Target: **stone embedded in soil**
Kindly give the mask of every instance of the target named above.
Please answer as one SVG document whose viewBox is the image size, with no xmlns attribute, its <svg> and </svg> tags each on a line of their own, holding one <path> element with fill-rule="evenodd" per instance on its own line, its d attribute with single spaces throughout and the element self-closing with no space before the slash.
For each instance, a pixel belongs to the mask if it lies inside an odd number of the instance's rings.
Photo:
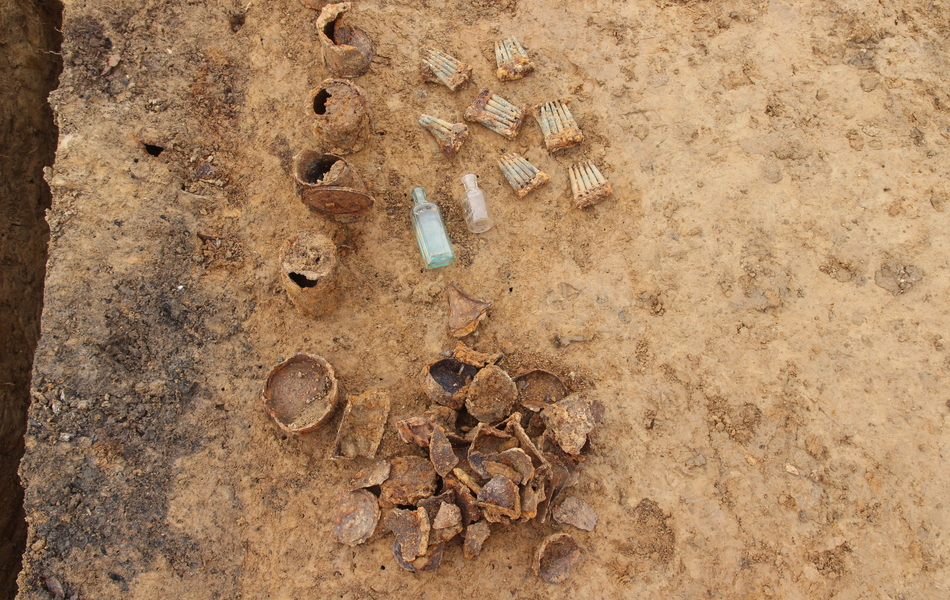
<svg viewBox="0 0 950 600">
<path fill-rule="evenodd" d="M 374 532 L 380 516 L 380 511 L 376 497 L 366 490 L 347 491 L 339 495 L 334 502 L 335 508 L 332 520 L 332 536 L 337 541 L 352 546 L 364 543 Z"/>
<path fill-rule="evenodd" d="M 437 473 L 443 477 L 453 470 L 459 461 L 451 444 L 445 434 L 444 430 L 441 426 L 437 425 L 433 429 L 429 447 L 430 451 L 430 459 Z"/>
<path fill-rule="evenodd" d="M 581 551 L 571 536 L 564 533 L 558 533 L 545 538 L 537 549 L 534 560 L 534 570 L 544 582 L 554 584 L 561 583 L 567 579 L 571 570 L 581 560 Z"/>
<path fill-rule="evenodd" d="M 585 393 L 573 394 L 562 400 L 542 410 L 542 416 L 547 427 L 562 450 L 570 455 L 578 455 L 587 441 L 587 435 L 596 426 L 595 413 Z"/>
<path fill-rule="evenodd" d="M 593 531 L 597 523 L 598 518 L 594 510 L 586 503 L 570 495 L 553 511 L 552 516 L 556 522 L 572 525 L 580 529 L 587 531 Z"/>
<path fill-rule="evenodd" d="M 415 505 L 417 501 L 432 495 L 435 490 L 437 481 L 437 475 L 433 466 L 429 461 L 423 458 L 414 456 L 395 457 L 391 462 L 391 469 L 389 478 L 381 484 L 381 499 L 393 506 L 398 505 Z"/>
<path fill-rule="evenodd" d="M 355 457 L 373 458 L 381 441 L 390 410 L 390 394 L 386 392 L 368 392 L 357 396 L 349 396 L 348 401 L 341 420 L 335 445 L 334 458 L 357 458 Z"/>
<path fill-rule="evenodd" d="M 498 422 L 509 416 L 517 401 L 518 391 L 513 381 L 503 370 L 495 365 L 489 365 L 479 370 L 473 379 L 466 395 L 465 405 L 469 413 L 479 421 L 483 423 L 491 423 Z"/>
<path fill-rule="evenodd" d="M 354 491 L 360 489 L 376 486 L 382 484 L 389 476 L 391 468 L 390 461 L 378 461 L 357 473 L 353 480 L 351 481 L 347 491 Z"/>
<path fill-rule="evenodd" d="M 413 510 L 400 509 L 396 508 L 385 518 L 385 524 L 394 534 L 396 543 L 401 550 L 401 557 L 406 561 L 412 561 L 417 557 L 425 554 L 429 545 L 430 521 L 424 508 Z"/>
<path fill-rule="evenodd" d="M 484 543 L 490 535 L 490 527 L 486 521 L 479 521 L 468 526 L 465 530 L 465 534 L 463 546 L 463 556 L 467 559 L 473 559 L 479 555 L 482 549 Z"/>
<path fill-rule="evenodd" d="M 488 521 L 501 520 L 497 517 L 506 517 L 510 519 L 516 519 L 520 516 L 521 508 L 519 487 L 509 479 L 503 476 L 493 477 L 482 489 L 477 496 L 478 504 Z"/>
</svg>

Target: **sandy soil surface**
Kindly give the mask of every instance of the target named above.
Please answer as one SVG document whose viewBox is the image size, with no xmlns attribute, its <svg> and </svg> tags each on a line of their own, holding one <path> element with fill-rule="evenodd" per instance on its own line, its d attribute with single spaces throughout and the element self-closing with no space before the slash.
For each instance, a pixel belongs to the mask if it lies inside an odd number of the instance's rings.
<svg viewBox="0 0 950 600">
<path fill-rule="evenodd" d="M 48 175 L 54 195 L 49 273 L 23 474 L 30 531 L 20 598 L 48 598 L 48 576 L 81 598 L 624 598 L 946 598 L 950 586 L 946 462 L 948 443 L 948 143 L 950 136 L 950 8 L 938 2 L 556 1 L 356 2 L 346 19 L 370 33 L 378 52 L 369 71 L 355 81 L 366 91 L 373 117 L 371 141 L 350 160 L 371 186 L 376 206 L 364 220 L 341 226 L 309 211 L 296 197 L 289 167 L 296 151 L 315 146 L 308 95 L 326 76 L 314 27 L 318 12 L 292 1 L 207 3 L 67 1 L 63 77 L 52 99 L 61 131 L 56 165 Z M 330 461 L 336 423 L 303 437 L 287 437 L 264 414 L 258 396 L 269 368 L 299 351 L 320 354 L 334 366 L 344 395 L 380 389 L 392 392 L 392 411 L 379 456 L 411 454 L 391 425 L 428 407 L 416 377 L 423 364 L 451 348 L 444 288 L 451 282 L 495 305 L 469 343 L 481 351 L 504 351 L 506 369 L 546 364 L 577 385 L 591 385 L 607 410 L 572 494 L 592 505 L 600 519 L 594 532 L 573 531 L 584 557 L 564 584 L 544 585 L 530 570 L 531 551 L 546 534 L 572 529 L 555 523 L 496 531 L 474 561 L 450 543 L 439 571 L 412 575 L 398 568 L 383 530 L 353 549 L 330 540 L 333 496 L 366 461 Z M 569 96 L 586 141 L 552 156 L 532 119 L 513 143 L 476 124 L 456 159 L 445 159 L 416 120 L 424 112 L 457 120 L 482 85 L 521 105 Z M 297 313 L 279 284 L 277 258 L 282 240 L 305 228 L 327 233 L 340 248 L 344 296 L 335 312 L 316 320 Z M 460 260 L 452 267 L 425 272 L 410 228 L 408 191 L 420 184 L 441 207 Z M 474 83 L 456 93 L 419 81 L 419 48 L 432 43 L 474 66 Z M 585 211 L 572 208 L 566 169 L 579 160 L 593 159 L 614 186 L 614 197 Z M 505 151 L 519 151 L 553 178 L 525 200 L 517 200 L 493 162 Z M 457 199 L 467 172 L 478 173 L 498 225 L 480 236 L 467 233 Z M 514 35 L 525 43 L 538 69 L 522 80 L 501 84 L 494 75 L 493 41 Z"/>
</svg>

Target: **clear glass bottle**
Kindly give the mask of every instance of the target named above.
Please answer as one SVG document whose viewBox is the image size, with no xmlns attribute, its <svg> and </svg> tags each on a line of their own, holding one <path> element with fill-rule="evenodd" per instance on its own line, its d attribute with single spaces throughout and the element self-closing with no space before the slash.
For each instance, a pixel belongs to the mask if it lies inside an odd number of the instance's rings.
<svg viewBox="0 0 950 600">
<path fill-rule="evenodd" d="M 461 178 L 465 191 L 460 199 L 468 229 L 474 233 L 482 233 L 492 228 L 494 223 L 488 212 L 486 199 L 484 193 L 478 186 L 476 174 L 465 174 Z"/>
<path fill-rule="evenodd" d="M 455 255 L 439 210 L 438 206 L 428 201 L 425 189 L 421 187 L 416 187 L 411 191 L 414 204 L 411 212 L 412 220 L 419 248 L 427 269 L 433 269 L 453 264 L 455 260 Z"/>
</svg>

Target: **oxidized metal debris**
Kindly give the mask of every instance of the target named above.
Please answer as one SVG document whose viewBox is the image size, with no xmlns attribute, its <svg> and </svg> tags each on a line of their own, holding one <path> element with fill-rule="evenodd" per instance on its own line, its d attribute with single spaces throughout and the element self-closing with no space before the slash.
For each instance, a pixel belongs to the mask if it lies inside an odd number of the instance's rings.
<svg viewBox="0 0 950 600">
<path fill-rule="evenodd" d="M 578 393 L 569 396 L 545 408 L 541 414 L 547 427 L 562 450 L 570 455 L 578 455 L 587 441 L 587 434 L 592 431 L 597 421 L 594 416 L 598 410 L 602 411 L 602 407 L 594 407 L 586 394 Z"/>
<path fill-rule="evenodd" d="M 521 482 L 527 481 L 533 476 L 535 469 L 532 460 L 524 450 L 520 448 L 511 448 L 498 453 L 494 460 L 499 463 L 506 465 L 517 473 Z"/>
<path fill-rule="evenodd" d="M 522 199 L 533 190 L 549 181 L 550 177 L 517 153 L 512 152 L 504 155 L 499 159 L 498 164 L 503 174 L 520 199 Z"/>
<path fill-rule="evenodd" d="M 500 353 L 489 354 L 476 351 L 466 346 L 463 342 L 458 341 L 452 355 L 460 361 L 478 368 L 481 368 L 487 365 L 497 363 L 504 355 Z"/>
<path fill-rule="evenodd" d="M 587 531 L 593 531 L 597 523 L 598 518 L 593 509 L 586 503 L 570 495 L 551 513 L 556 522 L 572 525 L 580 529 Z"/>
<path fill-rule="evenodd" d="M 458 506 L 452 503 L 442 503 L 436 517 L 431 523 L 430 540 L 429 544 L 442 543 L 449 541 L 462 532 L 463 528 L 461 522 L 461 512 Z"/>
<path fill-rule="evenodd" d="M 476 299 L 458 288 L 454 283 L 450 283 L 446 290 L 450 310 L 449 323 L 449 330 L 452 337 L 461 338 L 473 332 L 485 317 L 492 303 Z"/>
<path fill-rule="evenodd" d="M 397 432 L 404 443 L 413 443 L 423 448 L 428 448 L 433 430 L 436 425 L 440 425 L 446 432 L 450 440 L 461 439 L 454 433 L 457 414 L 454 410 L 444 406 L 434 406 L 425 412 L 422 417 L 412 417 L 397 422 Z"/>
<path fill-rule="evenodd" d="M 465 535 L 463 547 L 463 556 L 467 559 L 473 559 L 479 555 L 482 549 L 484 543 L 490 535 L 490 528 L 487 522 L 483 521 L 479 521 L 468 526 L 465 531 Z"/>
<path fill-rule="evenodd" d="M 437 496 L 431 496 L 418 501 L 416 506 L 425 509 L 428 515 L 430 523 L 435 520 L 442 505 L 446 503 L 454 503 L 456 498 L 455 492 L 451 489 L 447 489 Z"/>
<path fill-rule="evenodd" d="M 569 174 L 575 207 L 582 208 L 599 203 L 612 195 L 612 186 L 591 161 L 583 162 L 570 167 Z"/>
<path fill-rule="evenodd" d="M 533 71 L 534 67 L 529 58 L 526 50 L 516 37 L 512 37 L 495 43 L 495 52 L 497 67 L 496 74 L 501 81 L 510 81 L 522 78 Z"/>
<path fill-rule="evenodd" d="M 468 451 L 468 462 L 480 477 L 488 480 L 491 476 L 485 469 L 484 464 L 485 460 L 491 460 L 499 453 L 511 446 L 513 441 L 510 435 L 484 423 L 479 423 Z"/>
<path fill-rule="evenodd" d="M 553 151 L 574 146 L 584 141 L 584 135 L 578 126 L 576 121 L 569 109 L 570 99 L 560 99 L 538 105 L 533 108 L 533 113 L 544 135 L 545 146 L 549 151 Z"/>
<path fill-rule="evenodd" d="M 496 476 L 483 486 L 477 497 L 478 504 L 488 522 L 498 522 L 505 518 L 514 520 L 518 518 L 521 512 L 520 493 L 518 486 L 514 482 L 503 476 Z"/>
<path fill-rule="evenodd" d="M 533 520 L 538 514 L 539 508 L 542 502 L 546 500 L 547 496 L 547 485 L 549 469 L 548 465 L 543 465 L 534 471 L 534 474 L 522 485 L 521 500 L 522 508 L 521 520 Z"/>
<path fill-rule="evenodd" d="M 430 459 L 437 473 L 443 477 L 452 471 L 459 462 L 454 450 L 445 433 L 445 430 L 440 426 L 436 425 L 432 432 L 429 448 L 430 450 Z"/>
<path fill-rule="evenodd" d="M 485 88 L 479 92 L 472 105 L 465 111 L 464 120 L 472 122 L 477 122 L 510 140 L 516 137 L 525 115 L 524 110 L 495 94 L 489 88 Z"/>
<path fill-rule="evenodd" d="M 389 476 L 391 468 L 389 461 L 378 461 L 357 473 L 347 489 L 347 491 L 354 491 L 360 489 L 367 488 L 379 485 L 385 481 Z"/>
<path fill-rule="evenodd" d="M 454 92 L 461 88 L 470 79 L 472 72 L 472 67 L 445 53 L 431 48 L 423 49 L 421 73 L 423 81 L 443 84 Z"/>
<path fill-rule="evenodd" d="M 428 460 L 415 456 L 405 456 L 394 458 L 391 462 L 390 477 L 381 484 L 381 500 L 393 506 L 400 505 L 415 505 L 417 501 L 432 495 L 436 487 L 436 479 L 437 475 L 433 466 Z"/>
<path fill-rule="evenodd" d="M 444 477 L 444 483 L 446 488 L 453 491 L 456 505 L 460 508 L 463 524 L 468 525 L 477 521 L 481 518 L 481 512 L 477 505 L 477 500 L 468 487 L 454 474 Z"/>
<path fill-rule="evenodd" d="M 327 422 L 332 416 L 338 406 L 338 388 L 332 367 L 322 357 L 299 353 L 288 360 L 278 365 L 271 371 L 266 380 L 263 395 L 263 402 L 266 411 L 280 428 L 290 433 L 301 434 L 315 430 Z"/>
<path fill-rule="evenodd" d="M 362 29 L 342 24 L 342 14 L 350 9 L 350 2 L 324 5 L 316 24 L 326 67 L 336 76 L 348 78 L 360 76 L 368 70 L 374 53 L 373 42 Z"/>
<path fill-rule="evenodd" d="M 507 374 L 497 365 L 489 365 L 478 371 L 469 386 L 465 404 L 470 414 L 482 423 L 493 423 L 498 422 L 508 417 L 515 405 L 518 393 L 515 384 Z"/>
<path fill-rule="evenodd" d="M 361 89 L 351 82 L 340 79 L 327 79 L 322 82 L 321 87 L 311 91 L 311 109 L 315 119 L 314 131 L 316 136 L 323 141 L 327 151 L 333 154 L 343 155 L 357 152 L 362 149 L 368 139 L 370 131 L 370 120 L 365 97 Z"/>
<path fill-rule="evenodd" d="M 398 541 L 394 541 L 393 551 L 397 564 L 405 570 L 412 572 L 423 572 L 435 570 L 441 563 L 443 551 L 443 544 L 437 544 L 430 547 L 427 554 L 419 557 L 412 561 L 406 561 L 403 557 Z"/>
<path fill-rule="evenodd" d="M 460 148 L 462 143 L 468 135 L 468 127 L 462 123 L 452 123 L 430 115 L 422 114 L 419 121 L 421 126 L 431 133 L 438 142 L 442 152 L 446 156 L 451 158 L 457 153 Z"/>
<path fill-rule="evenodd" d="M 327 314 L 337 306 L 339 299 L 339 262 L 337 256 L 336 247 L 330 239 L 319 233 L 311 231 L 303 231 L 284 241 L 279 253 L 280 277 L 281 283 L 295 307 L 305 315 L 317 317 Z"/>
<path fill-rule="evenodd" d="M 333 458 L 354 458 L 358 456 L 370 459 L 374 457 L 381 440 L 390 409 L 390 393 L 383 391 L 378 392 L 367 392 L 358 396 L 349 396 L 339 427 L 334 449 Z"/>
<path fill-rule="evenodd" d="M 425 366 L 420 375 L 423 388 L 429 398 L 438 404 L 457 410 L 463 406 L 466 388 L 479 369 L 452 358 L 435 360 Z"/>
<path fill-rule="evenodd" d="M 294 174 L 297 190 L 304 204 L 313 209 L 341 222 L 347 222 L 364 215 L 373 207 L 374 201 L 368 192 L 368 188 L 354 169 L 341 157 L 330 154 L 323 154 L 310 150 L 303 150 L 294 157 Z"/>
<path fill-rule="evenodd" d="M 343 492 L 334 501 L 335 508 L 332 523 L 332 536 L 337 541 L 352 546 L 362 544 L 373 534 L 380 516 L 380 512 L 376 496 L 365 490 Z"/>
<path fill-rule="evenodd" d="M 521 405 L 530 410 L 536 412 L 564 398 L 567 394 L 567 390 L 561 379 L 556 374 L 540 369 L 535 369 L 521 374 L 513 378 L 517 388 Z"/>
<path fill-rule="evenodd" d="M 558 533 L 545 538 L 537 549 L 534 560 L 534 570 L 543 581 L 553 584 L 561 583 L 567 579 L 571 569 L 581 560 L 581 551 L 571 536 L 564 533 Z"/>
<path fill-rule="evenodd" d="M 394 533 L 396 542 L 401 551 L 401 557 L 406 561 L 412 561 L 419 556 L 424 555 L 428 548 L 430 525 L 428 515 L 422 507 L 412 510 L 400 509 L 396 508 L 385 518 L 385 525 Z"/>
</svg>

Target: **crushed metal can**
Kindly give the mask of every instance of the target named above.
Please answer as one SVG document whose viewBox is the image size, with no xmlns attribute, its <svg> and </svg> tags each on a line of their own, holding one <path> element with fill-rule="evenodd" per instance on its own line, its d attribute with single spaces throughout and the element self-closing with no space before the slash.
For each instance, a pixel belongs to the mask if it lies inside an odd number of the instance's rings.
<svg viewBox="0 0 950 600">
<path fill-rule="evenodd" d="M 324 154 L 309 150 L 303 150 L 294 157 L 293 171 L 297 189 L 303 203 L 312 209 L 322 213 L 337 221 L 348 222 L 365 215 L 374 206 L 374 199 L 369 195 L 367 187 L 356 171 L 341 157 L 331 154 Z"/>
<path fill-rule="evenodd" d="M 325 5 L 317 21 L 318 34 L 325 64 L 332 74 L 337 77 L 350 78 L 360 76 L 368 70 L 374 54 L 373 44 L 368 35 L 361 29 L 343 24 L 342 15 L 351 8 L 349 2 Z"/>
<path fill-rule="evenodd" d="M 327 79 L 322 82 L 320 87 L 311 92 L 311 110 L 315 119 L 314 133 L 323 143 L 327 151 L 333 154 L 344 155 L 357 152 L 363 148 L 369 137 L 370 131 L 370 119 L 365 96 L 360 88 L 347 80 L 339 79 Z"/>
</svg>

